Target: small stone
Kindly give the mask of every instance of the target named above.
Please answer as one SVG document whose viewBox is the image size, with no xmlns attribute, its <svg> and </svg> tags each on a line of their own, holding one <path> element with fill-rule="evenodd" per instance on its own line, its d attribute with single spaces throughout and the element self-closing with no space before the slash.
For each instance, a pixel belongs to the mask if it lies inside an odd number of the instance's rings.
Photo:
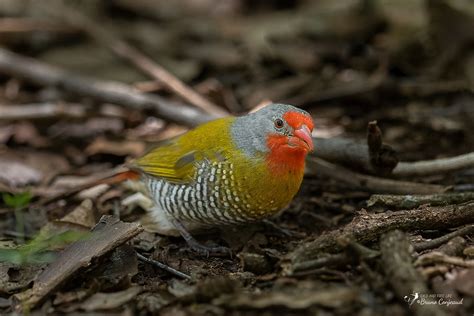
<svg viewBox="0 0 474 316">
<path fill-rule="evenodd" d="M 264 255 L 253 253 L 249 253 L 242 252 L 238 256 L 241 260 L 242 265 L 244 271 L 248 271 L 257 274 L 264 274 L 269 272 L 272 270 L 272 266 L 268 260 Z"/>
</svg>

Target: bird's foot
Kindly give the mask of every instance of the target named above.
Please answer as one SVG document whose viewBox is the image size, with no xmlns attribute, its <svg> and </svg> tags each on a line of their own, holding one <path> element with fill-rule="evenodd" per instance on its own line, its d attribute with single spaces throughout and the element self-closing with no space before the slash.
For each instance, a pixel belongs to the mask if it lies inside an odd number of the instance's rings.
<svg viewBox="0 0 474 316">
<path fill-rule="evenodd" d="M 279 235 L 285 236 L 288 237 L 294 237 L 298 236 L 298 233 L 284 228 L 278 225 L 272 221 L 267 219 L 266 219 L 262 221 L 263 224 L 274 231 Z"/>
<path fill-rule="evenodd" d="M 186 241 L 190 249 L 202 256 L 208 257 L 211 256 L 232 256 L 232 252 L 231 252 L 230 248 L 229 248 L 222 246 L 217 246 L 211 247 L 203 245 L 193 238 L 191 239 Z"/>
<path fill-rule="evenodd" d="M 209 247 L 204 245 L 197 241 L 187 230 L 181 222 L 177 220 L 173 220 L 173 223 L 181 235 L 188 245 L 190 249 L 199 254 L 200 255 L 208 257 L 211 256 L 228 256 L 232 257 L 231 249 L 223 246 Z"/>
</svg>

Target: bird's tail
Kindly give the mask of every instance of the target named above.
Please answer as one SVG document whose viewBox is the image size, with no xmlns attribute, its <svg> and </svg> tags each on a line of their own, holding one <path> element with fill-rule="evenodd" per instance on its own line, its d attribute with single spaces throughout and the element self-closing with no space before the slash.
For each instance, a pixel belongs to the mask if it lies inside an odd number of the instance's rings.
<svg viewBox="0 0 474 316">
<path fill-rule="evenodd" d="M 140 174 L 138 172 L 131 170 L 125 170 L 127 171 L 120 172 L 110 176 L 102 179 L 96 182 L 95 185 L 100 184 L 107 184 L 111 185 L 116 184 L 123 182 L 127 180 L 137 180 L 140 178 Z"/>
<path fill-rule="evenodd" d="M 84 184 L 73 188 L 65 192 L 62 192 L 57 194 L 40 200 L 33 205 L 35 206 L 39 206 L 47 204 L 62 198 L 66 198 L 84 190 L 88 189 L 97 185 L 104 184 L 112 185 L 121 183 L 130 180 L 134 181 L 139 179 L 140 175 L 138 172 L 121 167 L 118 169 L 112 170 L 110 173 L 104 174 L 99 177 L 88 182 Z"/>
</svg>

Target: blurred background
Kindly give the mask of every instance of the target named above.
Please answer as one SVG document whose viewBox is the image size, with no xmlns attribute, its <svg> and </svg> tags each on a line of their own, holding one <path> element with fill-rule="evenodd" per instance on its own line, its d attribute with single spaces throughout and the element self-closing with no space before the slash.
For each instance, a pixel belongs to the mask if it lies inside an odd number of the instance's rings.
<svg viewBox="0 0 474 316">
<path fill-rule="evenodd" d="M 154 0 L 41 0 L 0 0 L 0 192 L 5 192 L 0 207 L 0 244 L 12 246 L 32 238 L 47 224 L 66 215 L 86 200 L 94 202 L 88 213 L 72 222 L 89 227 L 103 214 L 118 214 L 127 221 L 137 220 L 144 211 L 118 208 L 125 194 L 124 189 L 107 187 L 60 199 L 36 212 L 13 212 L 34 201 L 57 196 L 90 181 L 116 166 L 141 155 L 156 142 L 180 134 L 203 120 L 201 115 L 243 114 L 269 102 L 290 103 L 308 110 L 315 119 L 315 137 L 366 139 L 367 122 L 377 120 L 385 142 L 397 150 L 400 161 L 413 161 L 453 156 L 474 151 L 474 1 L 470 0 Z M 316 175 L 306 182 L 291 211 L 278 220 L 280 225 L 298 231 L 297 237 L 269 239 L 253 230 L 238 238 L 224 237 L 229 244 L 246 249 L 266 247 L 267 262 L 248 275 L 238 275 L 242 287 L 285 293 L 293 279 L 276 278 L 275 261 L 305 237 L 315 237 L 321 231 L 337 224 L 349 222 L 356 210 L 365 207 L 369 194 Z M 161 282 L 148 268 L 133 280 L 151 288 L 126 308 L 142 313 L 223 314 L 227 311 L 240 316 L 239 307 L 252 305 L 223 301 L 221 307 L 206 304 L 193 311 L 183 298 L 197 289 L 175 282 L 163 288 L 148 280 Z M 35 64 L 5 58 L 6 50 L 29 57 L 28 61 L 55 66 L 67 72 L 64 82 L 85 76 L 92 86 L 119 82 L 132 92 L 160 97 L 162 107 L 194 109 L 175 116 L 147 106 L 125 105 L 58 82 L 50 84 L 47 77 L 34 77 Z M 349 283 L 380 289 L 357 298 L 341 295 L 323 302 L 309 303 L 303 309 L 287 304 L 286 312 L 376 315 L 382 311 L 393 315 L 407 313 L 404 307 L 383 291 L 383 285 L 369 285 L 369 276 L 355 273 Z M 241 272 L 243 258 L 225 261 L 178 258 L 206 275 L 224 275 Z M 0 309 L 8 296 L 27 287 L 38 270 L 34 269 L 14 282 L 0 278 Z M 474 173 L 470 170 L 461 173 L 426 177 L 419 181 L 472 187 Z M 321 279 L 305 281 L 295 287 L 316 293 L 333 281 L 345 284 L 345 276 L 336 271 Z M 160 251 L 178 241 L 147 235 L 135 243 L 147 251 Z M 81 302 L 80 288 L 74 298 L 62 296 L 54 305 L 57 311 L 88 310 Z M 210 284 L 223 291 L 235 291 L 235 286 Z M 218 295 L 204 286 L 204 300 Z M 196 99 L 189 91 L 195 91 L 205 99 Z M 469 304 L 460 309 L 468 315 Z M 22 64 L 27 70 L 18 72 Z M 177 266 L 178 259 L 170 259 Z"/>
<path fill-rule="evenodd" d="M 431 157 L 447 152 L 459 153 L 473 147 L 472 133 L 467 132 L 473 119 L 472 86 L 474 75 L 473 45 L 474 5 L 470 0 L 402 0 L 293 1 L 195 0 L 160 1 L 138 0 L 93 1 L 35 1 L 1 0 L 0 44 L 14 51 L 31 56 L 39 60 L 92 78 L 125 82 L 140 90 L 176 98 L 174 94 L 136 67 L 126 62 L 111 51 L 109 43 L 99 37 L 104 28 L 110 34 L 127 42 L 216 104 L 233 113 L 244 113 L 262 102 L 273 101 L 293 103 L 314 113 L 318 134 L 329 136 L 364 131 L 367 120 L 376 119 L 383 125 L 386 139 L 400 147 L 403 159 L 415 159 L 421 147 L 424 155 Z M 33 89 L 15 78 L 3 77 L 0 99 L 4 104 L 64 100 L 88 105 L 83 98 L 70 98 L 58 89 L 47 87 Z M 100 125 L 106 130 L 97 133 L 123 134 L 123 129 L 134 128 L 141 123 L 166 128 L 161 120 L 137 112 L 120 118 L 105 119 L 109 124 Z M 76 120 L 57 120 L 40 129 L 42 136 L 53 135 L 57 138 L 77 137 Z M 11 140 L 4 135 L 4 142 Z"/>
</svg>

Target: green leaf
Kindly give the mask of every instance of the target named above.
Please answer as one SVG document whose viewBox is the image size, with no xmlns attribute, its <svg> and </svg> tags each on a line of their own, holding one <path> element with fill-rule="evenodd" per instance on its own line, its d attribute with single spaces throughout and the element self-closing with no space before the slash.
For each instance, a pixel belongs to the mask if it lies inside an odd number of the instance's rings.
<svg viewBox="0 0 474 316">
<path fill-rule="evenodd" d="M 9 207 L 17 209 L 26 207 L 30 202 L 32 198 L 32 196 L 30 192 L 26 191 L 25 192 L 14 194 L 3 193 L 2 196 L 4 203 Z"/>
<path fill-rule="evenodd" d="M 32 240 L 26 244 L 13 249 L 0 249 L 0 261 L 10 262 L 16 264 L 23 264 L 32 263 L 34 264 L 51 262 L 55 258 L 53 251 L 66 246 L 74 242 L 87 238 L 91 233 L 89 232 L 69 230 L 57 234 L 49 235 L 39 234 Z"/>
</svg>

